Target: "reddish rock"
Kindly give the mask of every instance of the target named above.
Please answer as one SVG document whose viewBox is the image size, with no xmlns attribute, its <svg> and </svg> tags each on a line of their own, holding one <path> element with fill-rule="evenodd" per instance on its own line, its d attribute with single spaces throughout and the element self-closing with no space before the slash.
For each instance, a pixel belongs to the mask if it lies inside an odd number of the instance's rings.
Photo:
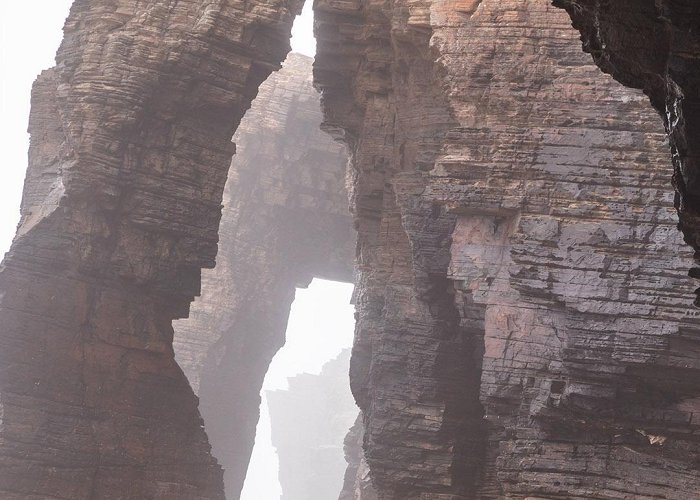
<svg viewBox="0 0 700 500">
<path fill-rule="evenodd" d="M 697 440 L 700 403 L 700 353 L 697 312 L 688 306 L 694 287 L 686 275 L 692 258 L 676 229 L 664 126 L 641 95 L 604 76 L 580 49 L 579 36 L 566 12 L 543 0 L 418 0 L 414 1 L 318 0 L 316 84 L 323 93 L 325 128 L 348 145 L 352 161 L 349 188 L 357 240 L 358 327 L 351 368 L 352 390 L 363 411 L 364 454 L 375 495 L 384 500 L 453 500 L 477 498 L 693 498 L 700 489 Z M 187 316 L 191 299 L 200 292 L 200 269 L 214 266 L 223 189 L 233 148 L 230 138 L 263 79 L 285 58 L 291 16 L 301 5 L 275 2 L 76 0 L 56 65 L 37 80 L 30 124 L 32 143 L 19 232 L 0 274 L 0 497 L 223 499 L 222 470 L 211 455 L 194 395 L 173 357 L 171 320 Z M 316 176 L 323 162 L 295 162 L 308 136 L 293 128 L 291 144 L 273 132 L 266 149 L 252 132 L 241 137 L 255 148 L 235 172 L 229 197 L 233 224 L 223 228 L 220 276 L 209 275 L 189 328 L 182 327 L 181 357 L 198 388 L 208 429 L 235 495 L 249 456 L 263 375 L 281 340 L 295 285 L 347 267 L 347 238 L 336 248 L 325 224 L 343 219 L 337 166 Z M 697 34 L 698 6 L 691 0 L 626 1 L 558 0 L 570 13 L 596 63 L 625 84 L 645 89 L 669 128 L 681 224 L 687 240 L 697 248 Z M 268 116 L 254 125 L 276 127 L 293 112 Z M 351 485 L 354 494 L 367 497 L 362 482 Z"/>
<path fill-rule="evenodd" d="M 209 1 L 152 2 L 77 0 L 71 10 L 55 68 L 44 72 L 35 83 L 30 121 L 31 143 L 19 231 L 0 271 L 0 497 L 6 500 L 36 498 L 107 499 L 222 499 L 222 469 L 212 457 L 194 395 L 173 356 L 171 320 L 187 316 L 192 298 L 199 293 L 201 267 L 214 267 L 223 188 L 234 147 L 230 138 L 261 83 L 286 56 L 292 16 L 301 10 L 301 2 L 262 1 L 253 10 L 244 2 Z"/>
<path fill-rule="evenodd" d="M 688 498 L 700 489 L 693 418 L 700 390 L 697 315 L 689 306 L 694 284 L 686 277 L 691 255 L 676 230 L 664 129 L 641 93 L 627 90 L 598 71 L 580 51 L 577 33 L 569 28 L 569 19 L 545 1 L 486 1 L 457 4 L 448 2 L 396 4 L 318 2 L 317 82 L 323 90 L 327 125 L 352 147 L 354 177 L 353 208 L 359 230 L 358 334 L 351 369 L 352 387 L 365 416 L 364 450 L 380 499 L 509 498 Z"/>
</svg>

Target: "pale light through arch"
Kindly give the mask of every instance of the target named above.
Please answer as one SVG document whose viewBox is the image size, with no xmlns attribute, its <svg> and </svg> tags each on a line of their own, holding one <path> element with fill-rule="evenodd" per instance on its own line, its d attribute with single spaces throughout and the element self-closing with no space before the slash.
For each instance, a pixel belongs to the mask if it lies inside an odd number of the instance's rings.
<svg viewBox="0 0 700 500">
<path fill-rule="evenodd" d="M 302 13 L 295 21 L 292 31 L 292 37 L 291 41 L 292 51 L 304 54 L 310 57 L 315 57 L 316 53 L 316 42 L 313 31 L 313 0 L 306 0 Z"/>
<path fill-rule="evenodd" d="M 307 290 L 297 290 L 288 325 L 285 345 L 273 360 L 263 385 L 262 395 L 268 390 L 287 389 L 287 378 L 302 373 L 318 374 L 325 363 L 336 357 L 343 349 L 351 346 L 354 334 L 354 306 L 350 304 L 353 288 L 351 284 L 314 280 Z M 281 488 L 278 477 L 279 461 L 271 439 L 271 425 L 267 402 L 263 399 L 261 406 L 261 415 L 256 434 L 256 443 L 241 497 L 241 500 L 278 500 L 281 495 Z M 338 494 L 342 486 L 339 482 Z"/>
</svg>

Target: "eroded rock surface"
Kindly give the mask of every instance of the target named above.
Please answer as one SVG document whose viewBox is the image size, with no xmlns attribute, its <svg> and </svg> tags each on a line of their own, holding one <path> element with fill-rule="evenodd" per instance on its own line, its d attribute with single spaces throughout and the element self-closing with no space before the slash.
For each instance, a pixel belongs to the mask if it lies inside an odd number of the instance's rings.
<svg viewBox="0 0 700 500">
<path fill-rule="evenodd" d="M 627 86 L 643 89 L 664 119 L 669 136 L 674 167 L 674 184 L 677 194 L 676 201 L 681 227 L 687 242 L 700 252 L 700 28 L 700 4 L 693 0 L 631 0 L 608 2 L 589 0 L 555 0 L 554 4 L 569 11 L 575 27 L 581 31 L 584 50 L 590 53 L 600 68 Z M 700 270 L 693 269 L 694 277 L 700 277 Z"/>
<path fill-rule="evenodd" d="M 688 306 L 694 287 L 686 275 L 691 255 L 676 228 L 663 124 L 639 92 L 627 90 L 599 71 L 583 53 L 569 19 L 546 1 L 423 2 L 380 4 L 362 1 L 317 3 L 319 50 L 315 75 L 324 95 L 327 128 L 346 140 L 353 150 L 353 209 L 359 230 L 359 321 L 351 371 L 352 389 L 364 413 L 366 456 L 380 499 L 527 498 L 687 498 L 700 489 L 696 444 L 700 375 L 697 313 Z"/>
<path fill-rule="evenodd" d="M 190 302 L 199 292 L 201 267 L 214 267 L 223 189 L 234 148 L 230 137 L 261 83 L 286 56 L 292 19 L 301 9 L 301 2 L 259 1 L 254 6 L 242 1 L 160 1 L 152 2 L 77 0 L 71 9 L 55 68 L 44 72 L 35 83 L 30 124 L 30 160 L 18 233 L 0 271 L 0 496 L 5 500 L 34 498 L 95 499 L 223 499 L 222 470 L 212 457 L 193 392 L 173 356 L 171 320 L 187 316 Z"/>
<path fill-rule="evenodd" d="M 322 90 L 327 129 L 348 142 L 353 159 L 351 200 L 358 231 L 358 321 L 351 371 L 352 390 L 364 413 L 366 457 L 379 498 L 420 498 L 422 494 L 465 491 L 464 484 L 475 481 L 478 453 L 472 453 L 474 435 L 459 431 L 461 423 L 472 418 L 477 426 L 481 421 L 478 397 L 478 366 L 471 360 L 476 344 L 464 339 L 459 330 L 459 313 L 455 304 L 453 287 L 447 278 L 449 259 L 449 237 L 455 222 L 441 208 L 419 200 L 409 209 L 400 198 L 406 193 L 419 194 L 427 187 L 422 175 L 432 169 L 447 132 L 455 125 L 435 67 L 435 54 L 429 46 L 431 33 L 426 6 L 417 4 L 413 17 L 404 3 L 322 2 L 316 4 L 316 32 L 319 44 L 315 68 L 317 83 Z M 455 456 L 469 449 L 469 454 L 455 469 Z M 418 211 L 422 216 L 409 220 L 409 210 Z M 406 230 L 415 224 L 422 224 L 420 231 Z"/>
<path fill-rule="evenodd" d="M 360 412 L 355 422 L 345 437 L 344 444 L 345 457 L 347 464 L 343 483 L 343 487 L 338 500 L 377 500 L 377 495 L 372 483 L 369 467 L 365 458 L 363 446 L 364 440 L 364 432 L 363 417 Z"/>
<path fill-rule="evenodd" d="M 452 240 L 450 272 L 464 304 L 484 306 L 484 352 L 480 392 L 489 433 L 484 472 L 477 489 L 477 496 L 600 498 L 685 498 L 700 489 L 693 417 L 698 408 L 700 322 L 688 302 L 694 288 L 685 271 L 690 255 L 675 227 L 663 129 L 641 94 L 627 91 L 607 77 L 595 75 L 595 69 L 575 51 L 576 43 L 563 18 L 544 2 L 528 2 L 528 9 L 484 1 L 471 19 L 470 41 L 465 49 L 484 58 L 472 70 L 491 75 L 490 89 L 504 86 L 506 98 L 468 92 L 464 109 L 470 125 L 449 138 L 446 159 L 438 161 L 427 198 L 442 198 L 457 218 Z M 478 43 L 506 19 L 509 25 L 497 67 L 486 61 L 493 42 Z M 450 39 L 446 34 L 438 43 L 450 68 Z M 469 72 L 453 73 L 449 87 L 456 90 Z M 507 41 L 512 36 L 523 41 L 515 46 Z M 662 436 L 663 443 L 648 436 Z"/>
<path fill-rule="evenodd" d="M 351 368 L 352 391 L 363 411 L 364 454 L 373 486 L 365 490 L 383 500 L 456 500 L 476 498 L 693 498 L 700 489 L 698 442 L 700 403 L 700 351 L 697 314 L 687 305 L 694 286 L 685 276 L 691 258 L 676 230 L 664 129 L 640 92 L 624 89 L 590 62 L 566 13 L 546 0 L 392 0 L 317 0 L 317 85 L 323 92 L 325 128 L 347 143 L 352 159 L 350 198 L 358 236 L 358 327 Z M 223 499 L 222 469 L 212 456 L 194 395 L 173 357 L 171 320 L 187 316 L 191 299 L 200 292 L 200 269 L 214 266 L 223 189 L 233 148 L 230 138 L 259 85 L 286 55 L 292 14 L 300 10 L 299 2 L 127 1 L 79 0 L 73 6 L 56 66 L 36 82 L 30 126 L 32 143 L 19 232 L 0 272 L 0 491 L 4 498 L 100 498 Z M 181 358 L 201 396 L 202 409 L 233 499 L 240 488 L 252 445 L 263 373 L 281 343 L 294 288 L 317 276 L 349 280 L 348 227 L 334 234 L 342 215 L 342 165 L 323 171 L 330 150 L 313 131 L 312 99 L 297 101 L 279 87 L 269 93 L 295 112 L 261 114 L 254 127 L 270 127 L 269 139 L 242 130 L 239 141 L 252 144 L 233 176 L 227 204 L 232 222 L 222 233 L 221 277 L 209 276 L 189 327 L 183 327 Z M 697 5 L 692 0 L 620 2 L 563 0 L 598 64 L 625 84 L 645 89 L 665 118 L 670 137 L 681 220 L 686 239 L 697 248 Z M 277 134 L 287 116 L 301 116 L 305 129 L 290 128 L 290 140 Z M 303 156 L 310 146 L 322 161 Z M 351 493 L 368 500 L 362 486 Z M 354 477 L 366 479 L 360 463 Z"/>
<path fill-rule="evenodd" d="M 282 69 L 266 81 L 234 137 L 237 147 L 225 193 L 217 267 L 203 273 L 202 294 L 193 304 L 190 319 L 177 322 L 175 344 L 178 359 L 199 397 L 201 410 L 215 456 L 224 467 L 227 496 L 232 499 L 239 497 L 252 450 L 259 415 L 260 393 L 266 371 L 275 353 L 284 344 L 288 318 L 296 287 L 306 287 L 314 277 L 352 282 L 356 236 L 349 211 L 346 184 L 347 154 L 345 148 L 319 129 L 322 118 L 319 95 L 312 85 L 312 58 L 291 53 Z"/>
</svg>

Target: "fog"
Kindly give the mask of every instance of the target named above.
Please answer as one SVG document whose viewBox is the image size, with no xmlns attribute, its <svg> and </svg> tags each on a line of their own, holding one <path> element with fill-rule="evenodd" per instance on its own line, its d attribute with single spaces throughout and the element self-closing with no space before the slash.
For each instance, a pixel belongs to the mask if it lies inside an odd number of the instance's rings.
<svg viewBox="0 0 700 500">
<path fill-rule="evenodd" d="M 256 442 L 242 494 L 240 500 L 275 500 L 280 498 L 282 492 L 278 477 L 278 458 L 272 443 L 270 415 L 265 391 L 287 389 L 287 379 L 302 373 L 318 374 L 324 364 L 338 355 L 343 349 L 351 346 L 354 332 L 354 307 L 350 305 L 353 285 L 318 280 L 314 280 L 308 290 L 298 290 L 293 304 L 288 327 L 286 344 L 273 360 L 263 386 L 262 394 L 261 415 L 256 434 Z M 292 50 L 313 57 L 316 52 L 316 43 L 313 34 L 313 19 L 312 2 L 308 1 L 302 14 L 296 21 L 292 33 Z M 342 485 L 338 483 L 338 494 Z"/>
<path fill-rule="evenodd" d="M 319 280 L 314 280 L 308 290 L 298 290 L 292 309 L 288 326 L 286 343 L 273 360 L 263 386 L 263 396 L 267 390 L 287 389 L 287 378 L 303 373 L 318 374 L 325 363 L 334 358 L 345 348 L 352 345 L 354 326 L 354 308 L 350 303 L 353 285 Z M 278 468 L 278 459 L 271 440 L 270 417 L 266 398 L 261 405 L 261 416 L 256 435 L 256 443 L 242 495 L 240 500 L 275 500 L 280 498 L 281 490 L 277 474 Z M 338 483 L 338 493 L 343 484 Z M 310 412 L 315 410 L 309 407 Z"/>
</svg>

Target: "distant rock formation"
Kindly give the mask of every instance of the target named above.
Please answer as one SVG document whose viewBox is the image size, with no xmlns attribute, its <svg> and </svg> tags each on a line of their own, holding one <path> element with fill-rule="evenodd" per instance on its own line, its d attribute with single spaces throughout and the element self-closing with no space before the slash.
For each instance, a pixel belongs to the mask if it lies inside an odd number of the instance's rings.
<svg viewBox="0 0 700 500">
<path fill-rule="evenodd" d="M 272 442 L 279 456 L 279 477 L 282 488 L 282 500 L 333 500 L 340 494 L 347 465 L 344 455 L 344 439 L 356 420 L 359 411 L 350 392 L 348 381 L 350 350 L 346 349 L 336 358 L 325 365 L 319 375 L 302 374 L 289 379 L 289 390 L 267 391 L 272 429 Z"/>
<path fill-rule="evenodd" d="M 227 498 L 238 498 L 248 466 L 259 416 L 260 390 L 267 368 L 276 352 L 284 343 L 290 309 L 297 287 L 305 287 L 316 277 L 348 282 L 353 282 L 356 234 L 353 230 L 346 187 L 347 152 L 320 128 L 322 118 L 319 93 L 313 88 L 312 59 L 292 52 L 279 71 L 262 84 L 256 100 L 242 121 L 234 138 L 237 146 L 225 192 L 216 269 L 203 272 L 201 295 L 192 306 L 189 319 L 176 322 L 174 345 L 178 360 L 200 398 L 200 407 L 215 456 L 224 468 Z"/>
</svg>

